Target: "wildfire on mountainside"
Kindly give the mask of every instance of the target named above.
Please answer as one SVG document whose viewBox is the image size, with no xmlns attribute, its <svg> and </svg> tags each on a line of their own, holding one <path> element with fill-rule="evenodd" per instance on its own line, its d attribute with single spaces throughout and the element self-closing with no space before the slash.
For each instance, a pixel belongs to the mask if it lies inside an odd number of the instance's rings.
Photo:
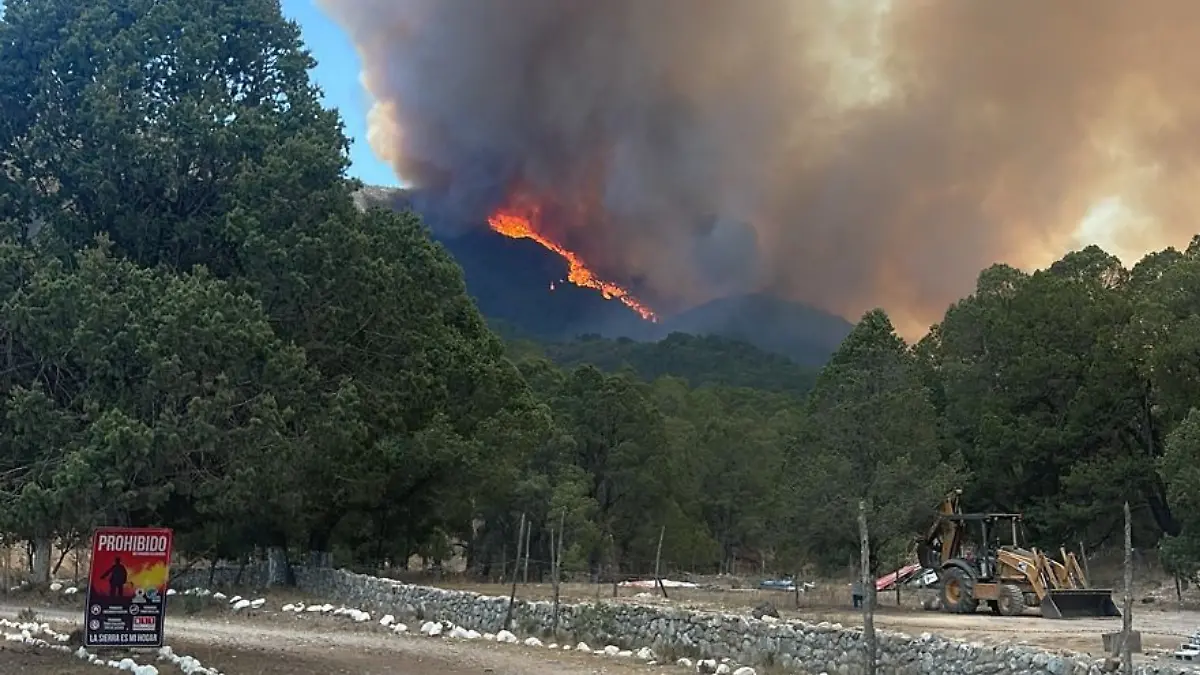
<svg viewBox="0 0 1200 675">
<path fill-rule="evenodd" d="M 599 278 L 576 253 L 549 238 L 540 231 L 541 207 L 526 200 L 514 200 L 510 204 L 495 211 L 488 219 L 489 228 L 504 236 L 516 239 L 528 238 L 565 259 L 568 264 L 567 281 L 578 286 L 598 290 L 607 299 L 616 299 L 637 313 L 645 320 L 657 323 L 658 317 L 654 311 L 629 293 L 627 289 L 615 283 Z M 555 289 L 553 282 L 549 288 Z"/>
</svg>

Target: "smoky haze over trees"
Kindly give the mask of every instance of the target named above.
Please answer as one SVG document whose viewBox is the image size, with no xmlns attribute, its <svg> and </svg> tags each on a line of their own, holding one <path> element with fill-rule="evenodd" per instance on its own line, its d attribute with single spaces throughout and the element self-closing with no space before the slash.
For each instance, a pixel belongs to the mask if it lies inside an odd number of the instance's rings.
<svg viewBox="0 0 1200 675">
<path fill-rule="evenodd" d="M 99 524 L 160 525 L 175 528 L 180 553 L 212 559 L 246 557 L 266 547 L 333 553 L 335 562 L 367 568 L 417 553 L 444 560 L 461 541 L 476 573 L 498 575 L 524 514 L 532 526 L 533 558 L 548 561 L 549 524 L 566 521 L 564 569 L 579 574 L 617 563 L 623 571 L 646 571 L 664 525 L 667 567 L 717 572 L 742 559 L 777 570 L 840 569 L 859 546 L 844 507 L 867 497 L 880 560 L 899 558 L 946 488 L 963 484 L 973 507 L 1028 511 L 1037 543 L 1108 544 L 1121 521 L 1113 504 L 1134 503 L 1139 548 L 1159 544 L 1173 568 L 1193 575 L 1200 546 L 1195 466 L 1200 446 L 1195 400 L 1200 400 L 1200 244 L 1154 253 L 1129 270 L 1095 246 L 1067 255 L 1043 272 L 992 265 L 924 340 L 906 344 L 884 310 L 869 310 L 817 376 L 736 342 L 680 336 L 640 347 L 594 339 L 563 345 L 504 344 L 487 326 L 466 293 L 461 270 L 411 212 L 355 208 L 338 115 L 319 106 L 296 26 L 283 20 L 275 1 L 108 0 L 83 6 L 40 0 L 10 0 L 0 26 L 0 339 L 0 527 L 7 540 L 79 539 Z"/>
<path fill-rule="evenodd" d="M 954 299 L 969 291 L 977 271 L 997 260 L 1040 267 L 1083 242 L 1100 241 L 1136 258 L 1155 247 L 1186 245 L 1200 210 L 1191 188 L 1200 138 L 1200 82 L 1192 65 L 1192 37 L 1200 27 L 1200 4 L 1186 0 L 1090 0 L 985 2 L 840 0 L 728 2 L 724 0 L 615 0 L 597 3 L 520 0 L 484 4 L 472 0 L 319 1 L 328 14 L 346 27 L 363 56 L 366 85 L 379 104 L 371 115 L 371 145 L 406 178 L 445 192 L 440 205 L 466 223 L 482 225 L 487 211 L 518 190 L 565 208 L 544 225 L 610 279 L 633 285 L 651 305 L 667 313 L 722 295 L 763 289 L 853 318 L 878 305 L 889 309 L 906 335 L 920 335 Z M 1106 233 L 1079 226 L 1094 205 L 1118 195 L 1129 213 L 1117 213 L 1124 230 Z"/>
</svg>

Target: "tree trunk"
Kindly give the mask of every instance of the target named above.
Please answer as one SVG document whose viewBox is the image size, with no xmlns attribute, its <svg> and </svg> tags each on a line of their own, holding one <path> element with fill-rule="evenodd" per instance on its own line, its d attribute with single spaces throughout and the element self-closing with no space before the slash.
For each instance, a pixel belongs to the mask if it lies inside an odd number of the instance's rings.
<svg viewBox="0 0 1200 675">
<path fill-rule="evenodd" d="M 68 554 L 73 551 L 74 546 L 73 546 L 63 548 L 60 552 L 58 559 L 53 566 L 50 574 L 53 576 L 58 574 Z M 61 542 L 65 545 L 66 542 Z"/>
<path fill-rule="evenodd" d="M 52 542 L 49 537 L 39 537 L 34 540 L 33 549 L 32 580 L 33 584 L 44 585 L 49 584 L 51 571 Z"/>
<path fill-rule="evenodd" d="M 309 541 L 309 563 L 311 567 L 318 569 L 332 567 L 331 541 L 333 526 L 325 527 L 319 524 L 310 532 Z"/>
<path fill-rule="evenodd" d="M 1153 485 L 1145 491 L 1145 498 L 1157 526 L 1166 534 L 1170 536 L 1179 536 L 1182 531 L 1182 527 L 1172 512 L 1166 498 L 1166 488 L 1162 481 L 1156 478 Z"/>
<path fill-rule="evenodd" d="M 267 565 L 266 584 L 268 587 L 279 586 L 288 586 L 288 564 L 286 550 L 283 546 L 273 545 L 266 548 Z"/>
</svg>

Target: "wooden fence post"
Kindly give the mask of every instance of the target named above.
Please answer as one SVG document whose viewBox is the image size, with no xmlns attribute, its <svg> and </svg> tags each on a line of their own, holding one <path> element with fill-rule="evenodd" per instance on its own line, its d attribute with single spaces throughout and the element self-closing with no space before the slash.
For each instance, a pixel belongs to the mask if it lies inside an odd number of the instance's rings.
<svg viewBox="0 0 1200 675">
<path fill-rule="evenodd" d="M 866 512 L 866 505 L 865 500 L 860 500 L 858 521 L 861 547 L 860 560 L 861 569 L 860 578 L 862 584 L 864 601 L 863 608 L 863 634 L 866 668 L 866 675 L 876 675 L 876 667 L 877 659 L 873 615 L 875 596 L 875 585 L 870 573 L 870 548 Z"/>
<path fill-rule="evenodd" d="M 1132 617 L 1133 605 L 1133 591 L 1132 536 L 1131 514 L 1129 504 L 1126 500 L 1124 504 L 1125 527 L 1124 532 L 1124 545 L 1125 549 L 1124 562 L 1124 588 L 1121 661 L 1123 675 L 1133 675 L 1132 650 L 1132 637 L 1133 621 Z"/>
</svg>

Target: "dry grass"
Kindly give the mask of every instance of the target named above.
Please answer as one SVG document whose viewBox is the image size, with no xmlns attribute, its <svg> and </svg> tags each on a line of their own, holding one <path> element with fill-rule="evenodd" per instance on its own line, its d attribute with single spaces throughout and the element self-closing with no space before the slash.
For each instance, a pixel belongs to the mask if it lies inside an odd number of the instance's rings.
<svg viewBox="0 0 1200 675">
<path fill-rule="evenodd" d="M 693 609 L 724 611 L 747 611 L 767 601 L 780 611 L 843 610 L 853 607 L 848 582 L 833 580 L 825 582 L 816 582 L 816 587 L 798 595 L 792 592 L 752 588 L 742 589 L 707 586 L 699 588 L 667 588 L 667 599 L 657 590 L 623 587 L 614 588 L 612 584 L 593 584 L 573 583 L 563 584 L 560 589 L 560 599 L 564 602 L 627 602 L 676 606 Z M 492 596 L 508 596 L 512 590 L 510 585 L 449 580 L 413 579 L 408 580 L 447 589 L 474 592 Z M 517 584 L 517 599 L 549 601 L 553 599 L 553 585 L 546 583 Z M 906 609 L 916 609 L 920 606 L 917 593 L 911 589 L 902 589 L 900 607 Z M 880 607 L 897 607 L 894 592 L 880 594 Z"/>
<path fill-rule="evenodd" d="M 849 578 L 814 580 L 815 587 L 797 595 L 791 592 L 759 589 L 733 577 L 711 577 L 706 584 L 700 578 L 701 589 L 667 588 L 668 599 L 656 590 L 614 586 L 610 584 L 564 583 L 560 589 L 560 599 L 565 602 L 628 602 L 674 606 L 703 610 L 746 612 L 764 602 L 770 602 L 784 615 L 803 615 L 810 618 L 819 618 L 825 615 L 835 616 L 852 608 Z M 1134 557 L 1134 598 L 1140 608 L 1167 611 L 1200 610 L 1200 586 L 1187 587 L 1177 598 L 1174 579 L 1163 573 L 1153 556 Z M 402 581 L 494 596 L 508 596 L 512 589 L 510 584 L 478 582 L 458 577 L 435 578 L 429 575 L 401 574 Z M 1088 563 L 1093 587 L 1113 588 L 1119 602 L 1123 585 L 1122 554 L 1093 555 Z M 895 589 L 880 591 L 877 600 L 878 611 L 884 613 L 921 611 L 921 598 L 937 591 L 902 585 L 898 595 Z M 518 583 L 516 593 L 518 600 L 552 600 L 554 591 L 550 583 Z"/>
</svg>

